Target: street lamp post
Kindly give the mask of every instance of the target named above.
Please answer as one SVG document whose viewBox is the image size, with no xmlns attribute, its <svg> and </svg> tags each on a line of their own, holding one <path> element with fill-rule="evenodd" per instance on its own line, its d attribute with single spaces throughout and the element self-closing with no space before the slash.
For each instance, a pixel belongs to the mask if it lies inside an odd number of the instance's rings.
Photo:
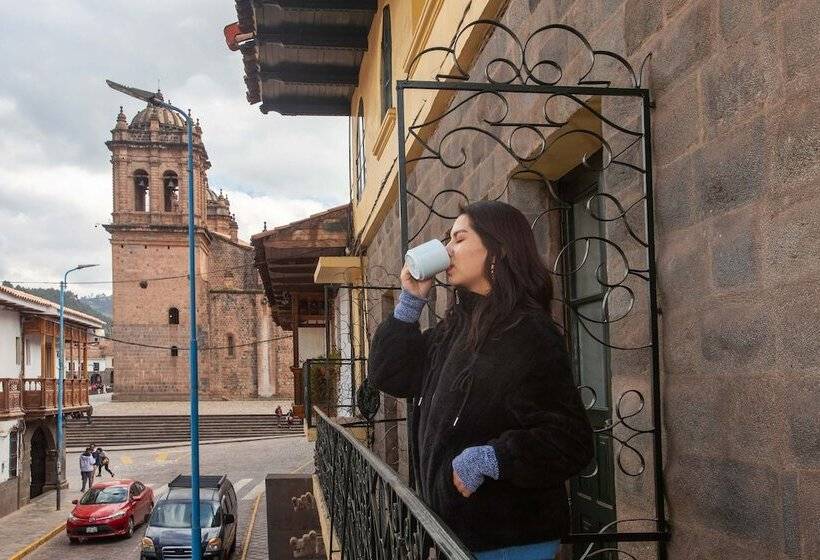
<svg viewBox="0 0 820 560">
<path fill-rule="evenodd" d="M 64 456 L 63 442 L 64 438 L 63 408 L 65 356 L 64 340 L 64 299 L 68 276 L 71 272 L 82 269 L 98 266 L 97 264 L 81 264 L 65 272 L 64 277 L 60 284 L 60 296 L 59 319 L 60 338 L 59 353 L 57 399 L 57 443 L 56 472 L 57 477 L 56 484 L 56 509 L 61 510 L 61 482 L 60 478 Z"/>
<path fill-rule="evenodd" d="M 194 215 L 193 144 L 192 139 L 193 121 L 189 113 L 164 101 L 161 94 L 127 86 L 106 80 L 108 86 L 122 93 L 147 102 L 152 105 L 166 108 L 179 114 L 185 119 L 187 127 L 188 219 L 188 236 L 190 319 L 189 367 L 190 385 L 191 466 L 191 485 L 192 497 L 191 520 L 191 540 L 192 558 L 199 559 L 202 555 L 200 519 L 199 425 L 198 400 L 198 357 L 196 309 L 196 269 Z"/>
</svg>

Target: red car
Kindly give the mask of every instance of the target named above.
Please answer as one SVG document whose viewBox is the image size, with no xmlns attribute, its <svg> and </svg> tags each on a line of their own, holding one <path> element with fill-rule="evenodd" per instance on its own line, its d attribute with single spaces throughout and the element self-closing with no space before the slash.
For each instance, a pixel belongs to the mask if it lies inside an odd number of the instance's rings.
<svg viewBox="0 0 820 560">
<path fill-rule="evenodd" d="M 66 529 L 70 541 L 75 544 L 83 539 L 116 536 L 131 537 L 136 526 L 148 520 L 154 505 L 153 491 L 140 482 L 132 480 L 114 480 L 95 483 L 80 499 L 71 501 L 75 506 L 67 520 Z"/>
</svg>

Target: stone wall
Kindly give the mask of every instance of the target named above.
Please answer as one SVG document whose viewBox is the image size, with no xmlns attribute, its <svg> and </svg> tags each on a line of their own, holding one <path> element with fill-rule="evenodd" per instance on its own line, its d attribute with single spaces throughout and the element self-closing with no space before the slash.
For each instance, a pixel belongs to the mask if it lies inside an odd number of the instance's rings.
<svg viewBox="0 0 820 560">
<path fill-rule="evenodd" d="M 0 483 L 0 518 L 18 509 L 19 477 L 14 477 Z"/>
<path fill-rule="evenodd" d="M 512 1 L 502 21 L 524 37 L 538 25 L 563 22 L 583 32 L 595 48 L 623 53 L 636 69 L 651 51 L 643 82 L 652 91 L 652 148 L 658 285 L 666 502 L 674 529 L 669 558 L 814 558 L 820 556 L 818 497 L 820 493 L 820 448 L 817 443 L 820 366 L 813 326 L 818 321 L 816 300 L 820 291 L 820 261 L 816 257 L 818 193 L 820 189 L 820 111 L 811 96 L 818 83 L 817 38 L 820 34 L 820 14 L 814 2 L 680 0 L 557 2 Z M 451 171 L 420 163 L 408 175 L 408 187 L 427 202 L 443 187 L 459 188 L 471 201 L 500 194 L 514 167 L 500 146 L 479 138 L 468 146 L 466 167 Z M 367 283 L 396 283 L 401 264 L 398 211 L 394 206 L 367 250 Z M 647 352 L 612 356 L 612 397 L 632 387 L 648 391 Z M 646 475 L 640 479 L 616 474 L 618 517 L 628 517 L 640 510 L 651 515 L 652 483 Z M 611 169 L 604 172 L 605 190 L 629 201 L 640 195 L 640 181 Z M 541 202 L 529 183 L 516 182 L 500 196 L 535 215 Z M 498 34 L 489 40 L 475 68 L 498 55 L 514 53 Z M 546 34 L 536 45 L 543 51 L 567 55 L 570 44 Z M 618 341 L 645 341 L 645 325 L 613 330 Z M 417 203 L 410 203 L 410 234 L 420 228 L 429 213 Z M 450 223 L 434 216 L 418 241 L 440 234 Z M 622 118 L 635 109 L 605 101 L 602 112 Z M 584 74 L 583 58 L 567 58 L 567 76 Z M 436 209 L 452 216 L 460 200 L 454 197 L 440 201 Z M 399 429 L 400 473 L 407 474 L 404 429 Z M 513 110 L 531 111 L 530 119 L 538 117 L 535 101 L 521 101 Z M 624 241 L 626 233 L 613 223 L 606 235 Z M 379 309 L 369 311 L 370 333 L 382 318 Z M 389 441 L 382 430 L 376 449 L 386 455 Z M 632 313 L 647 318 L 646 297 Z M 627 253 L 638 269 L 642 265 L 637 249 Z M 386 413 L 404 417 L 402 402 Z M 438 293 L 436 308 L 444 310 L 447 297 Z M 652 547 L 625 546 L 624 550 L 641 553 Z M 629 224 L 642 233 L 644 225 L 639 217 Z M 556 246 L 545 243 L 541 248 L 548 257 Z M 543 236 L 556 231 L 547 219 Z M 449 130 L 460 121 L 454 120 L 440 126 Z"/>
</svg>

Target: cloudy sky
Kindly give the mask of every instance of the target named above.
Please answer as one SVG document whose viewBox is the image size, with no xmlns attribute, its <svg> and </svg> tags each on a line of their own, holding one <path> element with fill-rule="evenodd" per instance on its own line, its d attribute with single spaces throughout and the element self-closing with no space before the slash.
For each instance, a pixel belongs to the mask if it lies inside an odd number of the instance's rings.
<svg viewBox="0 0 820 560">
<path fill-rule="evenodd" d="M 233 0 L 58 0 L 0 3 L 0 256 L 0 281 L 59 281 L 63 271 L 82 261 L 100 263 L 102 267 L 72 274 L 73 280 L 110 280 L 110 251 L 107 232 L 97 224 L 109 222 L 112 203 L 110 153 L 105 146 L 121 104 L 129 119 L 145 105 L 105 87 L 104 78 L 151 90 L 159 84 L 165 96 L 179 106 L 190 107 L 202 123 L 203 137 L 212 165 L 209 175 L 210 185 L 227 193 L 244 239 L 259 231 L 266 219 L 270 228 L 347 201 L 347 118 L 282 117 L 273 113 L 265 115 L 246 102 L 241 54 L 227 50 L 222 33 L 223 26 L 237 19 Z M 110 285 L 73 286 L 81 294 L 110 292 Z"/>
</svg>

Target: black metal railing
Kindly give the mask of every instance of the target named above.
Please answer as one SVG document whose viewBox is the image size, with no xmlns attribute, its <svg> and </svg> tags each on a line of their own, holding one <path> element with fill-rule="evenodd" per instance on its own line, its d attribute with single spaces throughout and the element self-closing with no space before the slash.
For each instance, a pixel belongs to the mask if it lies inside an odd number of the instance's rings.
<svg viewBox="0 0 820 560">
<path fill-rule="evenodd" d="M 302 365 L 302 388 L 305 406 L 305 420 L 308 428 L 316 427 L 312 409 L 317 406 L 326 414 L 331 417 L 361 415 L 364 419 L 371 418 L 378 409 L 378 402 L 372 414 L 364 414 L 359 405 L 361 398 L 361 388 L 357 382 L 354 368 L 356 363 L 366 363 L 366 358 L 327 358 L 321 357 L 305 360 Z"/>
<path fill-rule="evenodd" d="M 318 434 L 315 450 L 315 465 L 321 489 L 330 517 L 330 556 L 339 553 L 339 559 L 401 559 L 416 560 L 439 559 L 472 559 L 471 553 L 450 530 L 394 472 L 370 450 L 353 436 L 345 426 L 331 419 L 318 407 L 312 411 L 316 421 Z"/>
</svg>

